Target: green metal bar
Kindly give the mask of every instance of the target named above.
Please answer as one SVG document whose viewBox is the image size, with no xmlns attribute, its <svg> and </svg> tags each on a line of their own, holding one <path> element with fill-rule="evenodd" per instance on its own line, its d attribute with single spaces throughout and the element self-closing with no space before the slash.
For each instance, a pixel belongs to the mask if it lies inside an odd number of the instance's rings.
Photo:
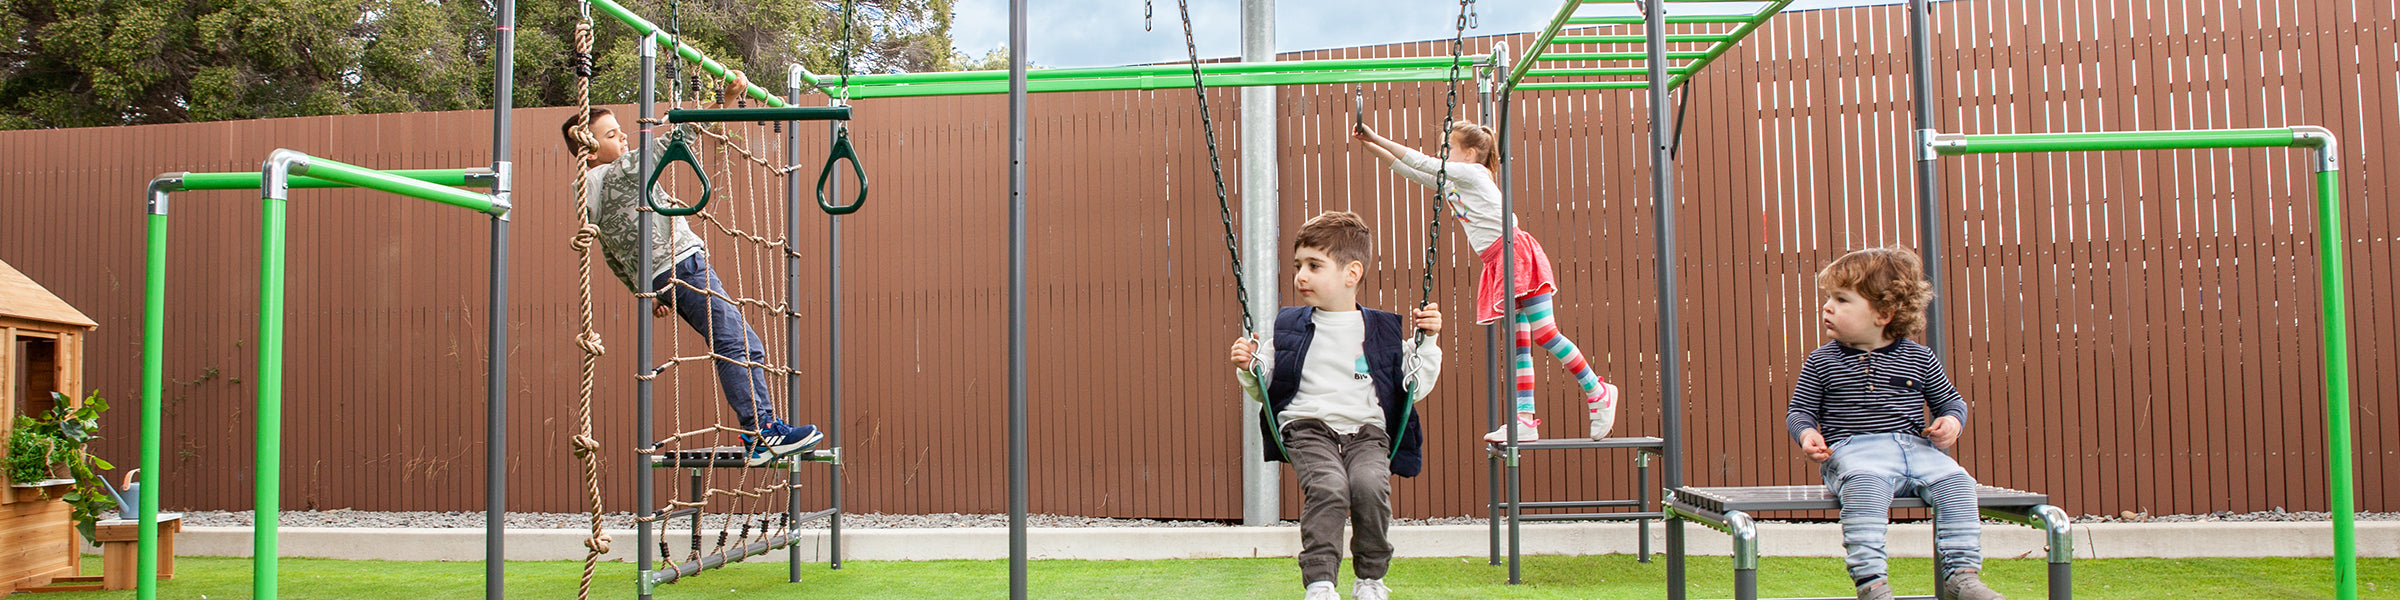
<svg viewBox="0 0 2400 600">
<path fill-rule="evenodd" d="M 163 479 L 160 461 L 162 409 L 164 289 L 167 223 L 164 204 L 165 193 L 160 182 L 153 182 L 147 234 L 142 363 L 140 468 L 149 481 L 139 492 L 139 531 L 136 581 L 138 600 L 156 600 L 157 551 L 159 543 L 157 532 L 159 482 Z"/>
<path fill-rule="evenodd" d="M 1527 91 L 1550 90 L 1604 90 L 1645 89 L 1649 86 L 1647 80 L 1637 81 L 1579 82 L 1545 82 L 1525 83 L 1517 85 L 1514 89 Z"/>
<path fill-rule="evenodd" d="M 1670 24 L 1717 24 L 1753 22 L 1760 17 L 1755 14 L 1735 14 L 1691 15 L 1668 15 L 1664 20 Z M 1566 25 L 1646 25 L 1645 17 L 1634 15 L 1630 16 L 1608 16 L 1574 17 L 1567 21 Z"/>
<path fill-rule="evenodd" d="M 1689 65 L 1689 71 L 1684 74 L 1673 76 L 1668 84 L 1670 90 L 1682 86 L 1684 82 L 1727 52 L 1740 40 L 1746 38 L 1766 21 L 1786 8 L 1794 0 L 1776 0 L 1753 14 L 1755 18 L 1742 24 L 1729 34 L 1729 38 L 1726 42 L 1714 45 L 1707 51 L 1708 55 Z"/>
<path fill-rule="evenodd" d="M 1562 68 L 1542 69 L 1531 71 L 1529 75 L 1537 77 L 1576 77 L 1599 76 L 1645 76 L 1648 72 L 1648 67 L 1604 67 L 1602 68 Z M 1687 73 L 1691 70 L 1689 66 L 1671 67 L 1666 72 L 1678 74 Z"/>
<path fill-rule="evenodd" d="M 378 171 L 319 157 L 311 157 L 294 167 L 296 172 L 336 183 L 387 192 L 493 214 L 497 202 L 490 196 L 396 176 Z"/>
<path fill-rule="evenodd" d="M 1941 135 L 1932 141 L 1935 150 L 1944 155 L 2036 152 L 2275 147 L 2296 146 L 2293 128 L 2274 129 L 2246 129 L 2203 131 L 2085 132 L 2079 133 L 1972 135 Z"/>
<path fill-rule="evenodd" d="M 1647 36 L 1639 34 L 1614 35 L 1559 36 L 1552 39 L 1550 44 L 1647 44 Z M 1739 39 L 1729 34 L 1669 34 L 1665 36 L 1666 43 L 1715 43 L 1728 42 Z"/>
<path fill-rule="evenodd" d="M 1541 60 L 1550 47 L 1552 42 L 1559 34 L 1580 7 L 1578 0 L 1566 0 L 1537 39 L 1527 47 L 1527 51 L 1512 69 L 1509 75 L 1500 87 L 1500 91 L 1504 96 L 1508 90 L 1514 89 L 1532 65 Z"/>
<path fill-rule="evenodd" d="M 705 71 L 722 80 L 731 81 L 728 70 L 724 65 L 710 58 L 612 0 L 590 0 L 590 4 L 631 27 L 639 34 L 655 38 L 663 45 L 671 45 L 675 53 L 692 62 L 698 63 Z M 789 105 L 784 99 L 752 82 L 747 89 L 747 95 L 754 99 L 764 101 L 771 107 L 784 107 Z"/>
<path fill-rule="evenodd" d="M 2329 133 L 2318 126 L 2285 128 L 2194 131 L 2110 132 L 1986 135 L 1962 135 L 1920 131 L 1921 155 L 1940 155 L 2072 151 L 2245 148 L 2254 147 L 2308 147 L 2317 150 L 2317 246 L 2319 265 L 2321 338 L 2326 396 L 2331 507 L 2334 524 L 2336 597 L 2342 600 L 2357 599 L 2355 475 L 2345 276 L 2342 257 L 2346 241 L 2341 226 L 2337 145 Z"/>
<path fill-rule="evenodd" d="M 1448 69 L 1454 62 L 1446 56 L 1258 62 L 1203 63 L 1200 70 L 1206 75 L 1316 72 L 1392 69 Z M 1028 80 L 1090 79 L 1156 76 L 1180 76 L 1189 79 L 1191 68 L 1187 63 L 1112 67 L 1028 70 Z M 1008 70 L 856 75 L 850 78 L 852 88 L 898 84 L 1006 81 Z M 1488 55 L 1469 55 L 1460 57 L 1458 64 L 1471 65 L 1488 59 Z"/>
<path fill-rule="evenodd" d="M 254 532 L 253 599 L 275 600 L 277 596 L 281 415 L 281 387 L 283 380 L 283 322 L 287 215 L 288 202 L 282 198 L 262 197 L 263 210 L 260 267 L 260 302 L 257 377 L 257 417 L 254 476 Z M 153 476 L 151 487 L 157 484 L 158 480 Z"/>
<path fill-rule="evenodd" d="M 850 106 L 826 106 L 820 107 L 742 108 L 720 109 L 670 109 L 667 114 L 668 123 L 693 123 L 771 121 L 809 121 L 848 120 L 852 118 L 852 111 Z"/>
<path fill-rule="evenodd" d="M 1596 53 L 1558 53 L 1541 55 L 1535 60 L 1548 61 L 1638 61 L 1647 60 L 1648 56 L 1647 52 L 1598 52 Z M 1710 56 L 1710 52 L 1700 51 L 1673 51 L 1666 53 L 1666 58 L 1673 60 L 1694 60 Z"/>
<path fill-rule="evenodd" d="M 494 179 L 489 176 L 489 169 L 426 169 L 381 171 L 385 174 L 444 186 L 461 187 L 490 187 Z M 173 191 L 257 189 L 261 186 L 261 173 L 253 171 L 232 173 L 187 173 L 183 175 L 183 183 Z M 340 188 L 353 186 L 312 177 L 292 176 L 289 188 Z"/>
<path fill-rule="evenodd" d="M 1206 82 L 1209 87 L 1219 87 L 1443 81 L 1449 78 L 1446 68 L 1410 71 L 1396 70 L 1333 72 L 1236 74 L 1208 76 Z M 1137 77 L 1098 79 L 1036 80 L 1028 82 L 1028 91 L 1036 93 L 1061 92 L 1187 89 L 1194 84 L 1187 71 L 1183 76 Z M 848 95 L 854 99 L 1007 93 L 1007 81 L 887 85 L 854 88 Z M 840 95 L 837 89 L 828 91 Z"/>
<path fill-rule="evenodd" d="M 2356 528 L 2349 352 L 2347 340 L 2346 301 L 2343 259 L 2344 237 L 2342 233 L 2338 169 L 2318 172 L 2318 244 L 2324 367 L 2327 395 L 2331 511 L 2334 519 L 2335 572 L 2337 597 L 2341 600 L 2357 599 Z M 2327 146 L 2319 152 L 2332 152 Z"/>
</svg>

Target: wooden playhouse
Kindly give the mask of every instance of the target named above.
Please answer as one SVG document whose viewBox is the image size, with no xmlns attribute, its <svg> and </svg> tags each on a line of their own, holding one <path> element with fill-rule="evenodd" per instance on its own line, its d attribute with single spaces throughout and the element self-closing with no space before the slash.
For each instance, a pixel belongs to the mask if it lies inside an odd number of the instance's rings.
<svg viewBox="0 0 2400 600">
<path fill-rule="evenodd" d="M 82 398 L 82 359 L 85 334 L 96 327 L 96 323 L 5 262 L 0 262 L 0 433 L 5 433 L 21 414 L 41 414 L 54 406 L 51 391 Z M 64 479 L 41 482 L 9 482 L 0 489 L 0 597 L 21 589 L 43 585 L 59 577 L 76 575 L 80 568 L 81 550 L 67 505 L 60 498 L 66 487 Z"/>
</svg>

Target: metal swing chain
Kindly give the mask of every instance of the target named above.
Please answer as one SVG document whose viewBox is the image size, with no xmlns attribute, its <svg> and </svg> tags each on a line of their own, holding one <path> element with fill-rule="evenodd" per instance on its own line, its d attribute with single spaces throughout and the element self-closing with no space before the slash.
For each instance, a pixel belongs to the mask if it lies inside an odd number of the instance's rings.
<svg viewBox="0 0 2400 600">
<path fill-rule="evenodd" d="M 1257 332 L 1255 321 L 1247 305 L 1248 295 L 1243 273 L 1243 265 L 1231 216 L 1218 148 L 1208 104 L 1205 83 L 1200 67 L 1187 0 L 1178 0 L 1179 9 L 1188 53 L 1193 71 L 1194 87 L 1208 150 L 1210 165 L 1215 184 L 1215 191 L 1220 207 L 1220 216 L 1225 229 L 1225 242 L 1231 261 L 1236 291 L 1237 305 L 1243 307 L 1240 312 L 1245 336 Z"/>
<path fill-rule="evenodd" d="M 1447 206 L 1448 198 L 1445 191 L 1448 186 L 1447 164 L 1452 151 L 1450 132 L 1455 123 L 1459 101 L 1458 79 L 1460 75 L 1463 52 L 1463 33 L 1468 24 L 1469 7 L 1476 0 L 1459 0 L 1460 11 L 1450 46 L 1452 60 L 1448 77 L 1447 106 L 1441 137 L 1442 141 L 1438 158 L 1435 214 L 1428 228 L 1426 259 L 1426 267 L 1422 282 L 1420 310 L 1429 304 L 1434 281 L 1434 269 L 1438 261 L 1439 239 L 1442 221 L 1441 213 Z M 1421 345 L 1426 335 L 1420 329 L 1415 336 L 1415 341 Z"/>
<path fill-rule="evenodd" d="M 1145 0 L 1145 10 L 1144 14 L 1145 20 L 1145 32 L 1153 31 L 1154 15 L 1154 5 L 1152 0 Z"/>
</svg>

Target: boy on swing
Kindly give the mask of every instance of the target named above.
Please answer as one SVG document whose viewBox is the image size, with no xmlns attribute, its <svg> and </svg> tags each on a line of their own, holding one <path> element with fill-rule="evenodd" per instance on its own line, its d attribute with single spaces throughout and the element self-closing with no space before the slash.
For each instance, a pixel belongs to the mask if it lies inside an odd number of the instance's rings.
<svg viewBox="0 0 2400 600">
<path fill-rule="evenodd" d="M 746 463 L 759 467 L 814 446 L 824 436 L 812 425 L 790 426 L 775 416 L 774 404 L 767 396 L 767 372 L 756 365 L 766 359 L 764 344 L 730 300 L 709 261 L 705 246 L 683 217 L 670 217 L 642 210 L 641 191 L 644 186 L 635 154 L 628 151 L 628 137 L 610 110 L 592 106 L 586 115 L 571 116 L 562 126 L 568 151 L 586 159 L 579 188 L 586 211 L 581 217 L 596 228 L 610 270 L 634 293 L 656 292 L 655 317 L 664 318 L 671 311 L 710 341 L 711 358 L 722 390 L 742 429 L 757 432 L 741 436 L 749 448 Z M 650 245 L 651 271 L 637 276 L 638 219 L 649 220 L 653 234 Z M 718 100 L 719 105 L 748 89 L 746 76 L 733 70 Z M 669 136 L 654 138 L 652 152 L 663 152 Z M 694 136 L 690 125 L 679 126 L 673 135 Z M 577 125 L 587 125 L 589 139 L 578 139 Z"/>
<path fill-rule="evenodd" d="M 1356 600 L 1387 600 L 1391 591 L 1383 582 L 1393 552 L 1387 536 L 1392 513 L 1389 500 L 1390 474 L 1412 477 L 1421 472 L 1422 421 L 1411 412 L 1411 388 L 1420 399 L 1437 381 L 1442 355 L 1434 337 L 1443 326 L 1437 304 L 1413 312 L 1413 327 L 1428 332 L 1423 344 L 1413 342 L 1399 315 L 1360 307 L 1356 301 L 1371 254 L 1371 233 L 1357 214 L 1326 211 L 1303 225 L 1293 246 L 1294 286 L 1304 305 L 1282 308 L 1274 324 L 1274 353 L 1263 380 L 1249 370 L 1256 363 L 1257 339 L 1241 337 L 1231 346 L 1230 359 L 1246 392 L 1267 402 L 1273 418 L 1263 422 L 1266 459 L 1292 463 L 1305 497 L 1300 519 L 1303 548 L 1299 556 L 1307 600 L 1339 600 L 1335 586 L 1344 524 L 1350 524 Z"/>
</svg>

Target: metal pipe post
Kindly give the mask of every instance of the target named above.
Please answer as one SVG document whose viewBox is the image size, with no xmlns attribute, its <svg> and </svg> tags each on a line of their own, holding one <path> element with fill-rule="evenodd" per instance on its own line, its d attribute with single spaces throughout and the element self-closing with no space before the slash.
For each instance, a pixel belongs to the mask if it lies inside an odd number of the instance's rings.
<svg viewBox="0 0 2400 600">
<path fill-rule="evenodd" d="M 1662 423 L 1664 447 L 1662 486 L 1671 490 L 1682 486 L 1684 469 L 1682 447 L 1681 352 L 1676 334 L 1678 293 L 1676 272 L 1675 207 L 1677 200 L 1674 184 L 1675 170 L 1671 133 L 1666 126 L 1670 121 L 1666 70 L 1664 0 L 1645 0 L 1650 113 L 1652 118 L 1651 137 L 1653 199 L 1656 213 L 1659 323 Z M 1683 521 L 1669 518 L 1665 528 L 1668 555 L 1667 582 L 1669 600 L 1682 600 L 1685 596 L 1685 545 Z"/>
<path fill-rule="evenodd" d="M 504 211 L 491 218 L 487 376 L 487 435 L 485 589 L 487 600 L 502 600 L 505 596 L 505 518 L 507 503 L 506 459 L 508 414 L 507 403 L 508 255 L 510 217 Z M 493 153 L 491 158 L 496 179 L 492 196 L 502 205 L 508 205 L 514 176 L 511 158 L 511 110 L 513 99 L 514 0 L 499 0 L 496 6 Z"/>
<path fill-rule="evenodd" d="M 1008 429 L 1010 530 L 1009 534 L 1011 599 L 1027 599 L 1027 544 L 1028 472 L 1026 342 L 1025 242 L 1026 78 L 1027 0 L 1010 0 L 1010 23 L 1009 162 L 1010 193 L 1008 211 L 1009 261 L 1009 350 Z"/>
<path fill-rule="evenodd" d="M 843 215 L 829 213 L 828 264 L 829 268 L 828 313 L 829 399 L 832 422 L 827 425 L 833 430 L 827 434 L 828 446 L 840 449 L 842 437 L 840 423 L 842 418 L 844 373 L 843 354 L 844 290 L 842 273 Z M 829 517 L 830 535 L 834 536 L 834 565 L 839 565 L 839 511 Z M 839 507 L 841 469 L 838 464 L 833 467 L 831 490 L 835 506 Z M 829 144 L 838 139 L 847 121 L 829 122 L 828 136 Z M 839 197 L 841 193 L 838 176 L 826 181 L 827 197 Z"/>
<path fill-rule="evenodd" d="M 1934 160 L 1921 159 L 1916 164 L 1919 248 L 1927 281 L 1932 285 L 1933 297 L 1925 309 L 1925 344 L 1939 357 L 1945 352 L 1943 321 L 1943 269 L 1940 208 L 1944 202 L 1938 187 L 1938 165 Z M 1910 0 L 1910 41 L 1915 123 L 1919 131 L 1937 131 L 1931 63 L 1929 12 L 1931 8 L 1929 0 Z"/>
<path fill-rule="evenodd" d="M 1516 300 L 1519 292 L 1515 282 L 1517 267 L 1514 257 L 1514 236 L 1518 226 L 1513 210 L 1514 200 L 1509 144 L 1512 138 L 1509 128 L 1508 97 L 1500 95 L 1496 109 L 1494 95 L 1487 93 L 1479 76 L 1475 81 L 1479 105 L 1484 117 L 1497 117 L 1498 139 L 1494 150 L 1499 156 L 1498 184 L 1502 199 L 1502 236 L 1505 298 L 1503 323 L 1510 327 L 1512 336 L 1523 329 Z M 1521 584 L 1521 445 L 1518 438 L 1518 421 L 1513 408 L 1502 415 L 1507 428 L 1505 447 L 1507 510 L 1509 525 L 1509 584 Z M 1512 345 L 1511 361 L 1529 349 Z"/>
<path fill-rule="evenodd" d="M 274 600 L 277 596 L 280 465 L 280 437 L 284 298 L 288 195 L 287 177 L 294 171 L 306 171 L 308 156 L 285 148 L 273 151 L 262 168 L 262 223 L 261 227 L 258 384 L 253 563 L 253 599 Z"/>
<path fill-rule="evenodd" d="M 799 255 L 788 243 L 783 250 L 786 276 L 784 323 L 786 327 L 786 390 L 783 415 L 788 421 L 798 410 L 799 371 L 796 359 L 799 342 L 799 320 L 797 308 L 799 304 Z M 799 227 L 799 176 L 785 176 L 785 236 L 787 241 Z M 787 480 L 792 486 L 786 494 L 787 515 L 796 525 L 801 507 L 798 492 L 798 466 L 802 461 L 795 460 L 791 471 L 787 472 Z M 797 147 L 798 133 L 796 124 L 787 123 L 784 129 L 785 165 L 797 165 L 799 160 Z M 788 581 L 796 583 L 802 581 L 799 544 L 787 545 Z M 786 98 L 798 98 L 801 69 L 795 64 L 788 69 Z M 838 539 L 838 532 L 830 539 Z M 834 518 L 838 527 L 838 514 Z"/>
<path fill-rule="evenodd" d="M 1241 89 L 1239 126 L 1244 266 L 1250 271 L 1239 275 L 1255 285 L 1248 286 L 1247 309 L 1253 322 L 1271 327 L 1278 313 L 1280 265 L 1278 247 L 1280 222 L 1276 87 L 1246 87 Z M 1281 467 L 1265 460 L 1260 428 L 1261 408 L 1245 395 L 1242 404 L 1243 426 L 1243 525 L 1248 526 L 1271 526 L 1279 523 Z M 1275 61 L 1275 0 L 1242 0 L 1241 58 L 1244 63 Z"/>
<path fill-rule="evenodd" d="M 1757 571 L 1759 563 L 1759 545 L 1757 528 L 1752 518 L 1743 511 L 1728 511 L 1724 516 L 1724 524 L 1732 539 L 1733 549 L 1733 564 L 1735 579 L 1735 599 L 1740 600 L 1757 600 L 1759 593 L 1757 589 Z"/>
<path fill-rule="evenodd" d="M 148 473 L 152 484 L 140 486 L 137 576 L 137 600 L 156 600 L 157 553 L 159 542 L 157 535 L 159 484 L 164 479 L 160 456 L 162 419 L 163 333 L 168 194 L 180 186 L 180 174 L 164 174 L 153 180 L 148 188 L 147 233 L 142 364 L 142 396 L 140 467 L 143 473 Z"/>
<path fill-rule="evenodd" d="M 654 328 L 650 317 L 656 299 L 652 297 L 637 297 L 635 358 L 636 364 L 636 442 L 645 446 L 653 444 L 653 401 L 654 381 L 641 377 L 653 362 Z M 639 130 L 636 148 L 639 180 L 647 181 L 652 168 L 649 153 L 653 138 L 651 127 L 645 122 L 653 115 L 654 107 L 657 45 L 653 37 L 643 37 L 639 46 L 641 70 L 638 104 Z M 641 600 L 651 600 L 653 587 L 651 577 L 655 536 L 662 533 L 653 521 L 645 520 L 637 523 L 637 594 Z M 638 506 L 634 509 L 637 515 L 655 506 L 654 473 L 643 455 L 635 455 L 635 478 Z M 654 268 L 648 250 L 652 234 L 651 219 L 645 216 L 637 219 L 637 247 L 645 250 L 636 252 L 637 271 L 645 276 Z M 641 192 L 643 204 L 648 206 L 650 190 L 646 185 Z"/>
</svg>

